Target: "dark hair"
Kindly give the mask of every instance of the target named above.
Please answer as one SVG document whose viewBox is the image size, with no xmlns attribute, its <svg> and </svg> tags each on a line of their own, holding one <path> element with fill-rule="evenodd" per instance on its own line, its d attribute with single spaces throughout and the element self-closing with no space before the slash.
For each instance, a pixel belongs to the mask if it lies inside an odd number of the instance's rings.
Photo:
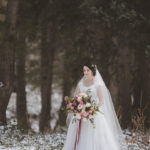
<svg viewBox="0 0 150 150">
<path fill-rule="evenodd" d="M 96 65 L 90 62 L 86 62 L 88 63 L 84 63 L 84 66 L 87 66 L 92 72 L 95 77 L 96 73 Z"/>
</svg>

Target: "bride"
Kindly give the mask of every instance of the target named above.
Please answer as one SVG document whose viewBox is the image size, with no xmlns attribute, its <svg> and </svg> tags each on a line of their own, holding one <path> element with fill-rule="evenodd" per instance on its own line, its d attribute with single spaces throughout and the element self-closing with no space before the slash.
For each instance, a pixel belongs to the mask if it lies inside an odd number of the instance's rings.
<svg viewBox="0 0 150 150">
<path fill-rule="evenodd" d="M 72 122 L 73 117 L 71 113 L 68 114 L 66 121 L 68 128 L 66 140 L 64 145 L 63 150 L 128 150 L 127 145 L 125 141 L 125 138 L 123 134 L 115 112 L 110 93 L 105 84 L 96 66 L 90 63 L 88 63 L 83 66 L 83 71 L 84 75 L 78 83 L 75 91 L 74 96 L 78 95 L 81 93 L 88 93 L 99 107 L 100 112 L 98 112 L 94 117 L 94 119 L 95 129 L 89 120 L 81 120 L 81 122 Z"/>
</svg>

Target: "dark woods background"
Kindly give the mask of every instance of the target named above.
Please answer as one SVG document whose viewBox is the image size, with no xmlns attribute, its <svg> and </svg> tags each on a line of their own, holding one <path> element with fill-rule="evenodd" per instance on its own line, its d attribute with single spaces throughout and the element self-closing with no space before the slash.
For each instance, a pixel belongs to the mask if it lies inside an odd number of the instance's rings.
<svg viewBox="0 0 150 150">
<path fill-rule="evenodd" d="M 49 123 L 51 119 L 51 104 L 52 84 L 55 84 L 62 89 L 63 98 L 66 95 L 71 95 L 71 91 L 82 75 L 82 64 L 87 60 L 91 59 L 97 66 L 113 97 L 115 108 L 121 124 L 123 128 L 128 128 L 132 129 L 145 130 L 150 128 L 150 39 L 150 10 L 149 12 L 150 1 L 134 0 L 81 0 L 43 0 L 45 1 L 37 0 L 0 0 L 0 80 L 1 84 L 0 91 L 0 125 L 7 124 L 6 113 L 7 106 L 12 92 L 17 92 L 16 106 L 18 127 L 30 128 L 29 116 L 27 111 L 25 86 L 28 84 L 41 88 L 41 96 L 42 106 L 41 113 L 39 117 L 40 132 L 49 129 Z M 65 126 L 66 114 L 60 110 L 59 115 L 60 118 L 56 125 Z"/>
</svg>

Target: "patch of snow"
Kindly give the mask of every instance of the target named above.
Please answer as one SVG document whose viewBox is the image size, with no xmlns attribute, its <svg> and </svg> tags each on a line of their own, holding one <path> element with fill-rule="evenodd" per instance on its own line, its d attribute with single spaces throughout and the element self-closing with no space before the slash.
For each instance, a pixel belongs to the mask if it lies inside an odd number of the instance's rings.
<svg viewBox="0 0 150 150">
<path fill-rule="evenodd" d="M 41 89 L 37 88 L 33 90 L 31 85 L 27 85 L 26 87 L 27 105 L 27 110 L 30 117 L 30 121 L 31 127 L 35 132 L 39 132 L 39 117 L 41 109 L 41 101 L 40 90 Z M 51 130 L 52 128 L 53 130 L 58 119 L 58 112 L 60 108 L 62 100 L 62 95 L 60 90 L 58 88 L 57 90 L 53 89 L 52 93 L 51 102 L 51 115 L 52 119 L 50 123 Z M 16 93 L 12 93 L 8 106 L 6 113 L 7 117 L 8 120 L 15 119 L 16 117 Z M 31 117 L 34 116 L 34 118 Z"/>
</svg>

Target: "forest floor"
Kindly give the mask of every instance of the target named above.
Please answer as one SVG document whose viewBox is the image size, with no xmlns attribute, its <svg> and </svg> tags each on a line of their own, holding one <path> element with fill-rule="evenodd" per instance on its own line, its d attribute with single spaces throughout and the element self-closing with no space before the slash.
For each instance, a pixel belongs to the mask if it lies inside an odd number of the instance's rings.
<svg viewBox="0 0 150 150">
<path fill-rule="evenodd" d="M 0 128 L 0 150 L 61 150 L 66 136 L 65 132 L 51 133 L 46 133 L 44 134 L 40 133 L 36 133 L 32 131 L 27 132 L 29 133 L 24 133 L 23 131 L 18 129 L 16 125 L 14 125 L 10 124 L 12 125 L 2 126 Z"/>
<path fill-rule="evenodd" d="M 40 112 L 41 106 L 41 104 L 39 90 L 36 90 L 32 91 L 29 86 L 26 90 L 27 92 L 27 105 L 28 111 L 30 118 L 31 130 L 27 133 L 26 133 L 21 130 L 17 128 L 16 115 L 16 100 L 15 102 L 16 96 L 14 92 L 12 95 L 8 106 L 7 113 L 8 125 L 4 126 L 0 126 L 0 150 L 61 150 L 64 144 L 66 137 L 66 133 L 67 127 L 66 129 L 62 128 L 61 129 L 54 133 L 47 133 L 43 134 L 39 132 L 38 123 L 38 117 Z M 140 134 L 126 130 L 124 130 L 124 134 L 125 134 L 127 139 L 129 150 L 150 150 L 150 135 L 149 133 L 145 134 Z M 52 118 L 50 126 L 52 130 L 54 128 L 58 115 L 55 111 L 59 110 L 60 104 L 62 98 L 59 92 L 53 92 L 52 99 L 52 111 L 51 109 Z"/>
<path fill-rule="evenodd" d="M 0 150 L 62 150 L 66 137 L 66 131 L 61 131 L 53 133 L 45 133 L 45 134 L 33 132 L 34 131 L 30 131 L 27 133 L 25 133 L 21 130 L 17 128 L 15 120 L 14 122 L 6 126 L 1 126 L 0 129 Z M 130 142 L 128 144 L 129 150 L 150 150 L 150 146 L 149 141 L 150 143 L 150 136 L 146 136 L 140 135 L 137 137 L 136 137 L 134 132 L 134 134 L 130 134 L 132 133 L 128 131 L 125 131 L 125 134 L 127 138 Z"/>
</svg>

